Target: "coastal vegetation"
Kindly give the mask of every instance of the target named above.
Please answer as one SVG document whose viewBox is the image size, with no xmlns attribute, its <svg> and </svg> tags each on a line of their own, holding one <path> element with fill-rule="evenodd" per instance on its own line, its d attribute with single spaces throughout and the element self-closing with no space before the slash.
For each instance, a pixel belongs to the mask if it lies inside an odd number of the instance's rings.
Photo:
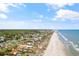
<svg viewBox="0 0 79 59">
<path fill-rule="evenodd" d="M 7 56 L 5 55 L 12 56 L 38 56 L 43 55 L 43 52 L 46 48 L 50 39 L 52 34 L 52 33 L 55 31 L 51 30 L 45 29 L 47 30 L 0 30 L 0 55 L 3 56 Z"/>
</svg>

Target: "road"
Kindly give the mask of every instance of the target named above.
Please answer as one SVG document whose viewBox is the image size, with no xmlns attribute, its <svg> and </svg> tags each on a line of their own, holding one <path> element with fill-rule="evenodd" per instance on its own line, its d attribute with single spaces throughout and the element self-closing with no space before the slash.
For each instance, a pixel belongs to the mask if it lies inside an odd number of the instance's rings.
<svg viewBox="0 0 79 59">
<path fill-rule="evenodd" d="M 65 48 L 63 43 L 59 40 L 57 32 L 54 32 L 52 35 L 52 36 L 49 43 L 47 48 L 44 53 L 44 56 L 66 56 L 67 54 L 67 50 Z"/>
</svg>

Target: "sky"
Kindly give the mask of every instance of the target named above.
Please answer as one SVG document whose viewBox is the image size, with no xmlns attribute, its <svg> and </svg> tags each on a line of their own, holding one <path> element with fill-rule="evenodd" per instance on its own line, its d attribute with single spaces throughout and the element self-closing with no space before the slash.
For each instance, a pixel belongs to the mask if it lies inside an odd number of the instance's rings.
<svg viewBox="0 0 79 59">
<path fill-rule="evenodd" d="M 79 29 L 79 3 L 63 3 L 65 4 L 61 3 L 63 4 L 59 3 L 60 4 L 54 3 L 0 3 L 0 29 Z"/>
</svg>

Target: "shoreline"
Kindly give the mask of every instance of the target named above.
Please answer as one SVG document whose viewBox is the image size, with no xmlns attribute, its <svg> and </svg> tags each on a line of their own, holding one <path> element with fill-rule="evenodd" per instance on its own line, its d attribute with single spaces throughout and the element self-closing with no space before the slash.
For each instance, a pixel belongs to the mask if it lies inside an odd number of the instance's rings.
<svg viewBox="0 0 79 59">
<path fill-rule="evenodd" d="M 55 31 L 52 35 L 52 36 L 46 50 L 45 51 L 44 56 L 67 56 L 68 55 L 67 52 L 68 52 L 65 47 L 63 43 L 63 41 L 62 43 L 60 39 L 59 41 L 58 33 L 56 32 Z"/>
</svg>

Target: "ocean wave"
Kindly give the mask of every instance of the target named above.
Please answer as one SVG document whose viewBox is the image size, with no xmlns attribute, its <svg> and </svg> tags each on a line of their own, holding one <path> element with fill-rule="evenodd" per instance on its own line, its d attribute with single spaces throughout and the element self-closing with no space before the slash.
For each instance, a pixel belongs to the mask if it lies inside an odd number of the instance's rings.
<svg viewBox="0 0 79 59">
<path fill-rule="evenodd" d="M 69 42 L 75 50 L 79 52 L 78 44 L 74 44 L 73 41 L 69 41 Z"/>
<path fill-rule="evenodd" d="M 58 33 L 65 41 L 68 46 L 72 46 L 74 49 L 75 50 L 79 52 L 79 48 L 77 47 L 79 47 L 77 43 L 76 45 L 73 41 L 71 41 L 62 34 L 63 33 L 58 32 Z"/>
<path fill-rule="evenodd" d="M 68 41 L 68 40 L 64 35 L 59 32 L 58 34 L 66 41 Z"/>
</svg>

